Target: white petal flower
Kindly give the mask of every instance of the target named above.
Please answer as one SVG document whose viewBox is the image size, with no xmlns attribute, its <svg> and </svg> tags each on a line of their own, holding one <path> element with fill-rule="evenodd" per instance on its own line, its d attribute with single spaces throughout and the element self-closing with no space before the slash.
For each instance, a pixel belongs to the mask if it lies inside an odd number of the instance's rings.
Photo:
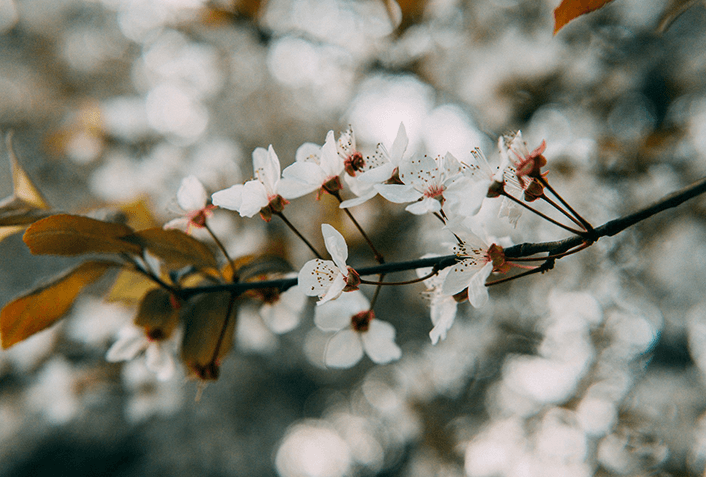
<svg viewBox="0 0 706 477">
<path fill-rule="evenodd" d="M 213 204 L 219 207 L 236 211 L 243 217 L 252 217 L 260 212 L 264 219 L 268 221 L 272 212 L 281 212 L 286 202 L 280 195 L 280 162 L 271 144 L 268 149 L 256 148 L 252 153 L 255 179 L 248 181 L 244 184 L 237 184 L 227 189 L 216 192 L 212 195 Z M 269 211 L 263 209 L 270 207 Z"/>
<path fill-rule="evenodd" d="M 461 211 L 467 216 L 477 213 L 487 192 L 487 187 L 478 189 L 463 173 L 467 166 L 460 163 L 452 154 L 448 153 L 443 157 L 432 158 L 427 156 L 417 159 L 412 158 L 402 161 L 399 167 L 399 178 L 405 185 L 391 184 L 378 184 L 374 187 L 384 197 L 392 202 L 401 203 L 416 201 L 405 209 L 411 213 L 418 215 L 429 213 L 439 212 L 448 199 L 448 207 L 452 212 Z"/>
<path fill-rule="evenodd" d="M 341 234 L 328 224 L 322 224 L 322 231 L 326 248 L 334 261 L 316 259 L 307 261 L 298 274 L 298 284 L 304 294 L 308 296 L 317 296 L 321 299 L 316 305 L 320 305 L 326 302 L 338 298 L 347 286 L 351 290 L 356 289 L 355 277 L 351 276 L 352 271 L 347 267 L 346 262 L 348 251 L 345 240 Z"/>
<path fill-rule="evenodd" d="M 177 193 L 177 201 L 180 207 L 186 212 L 192 212 L 202 209 L 207 205 L 208 195 L 202 183 L 194 176 L 190 175 L 182 180 L 180 187 Z"/>
<path fill-rule="evenodd" d="M 212 216 L 214 205 L 208 205 L 208 195 L 202 183 L 195 176 L 191 175 L 182 180 L 180 187 L 177 193 L 177 203 L 184 213 L 184 216 L 171 220 L 164 225 L 164 229 L 178 229 L 187 233 L 191 232 L 193 228 L 200 228 L 204 226 L 206 219 Z"/>
<path fill-rule="evenodd" d="M 294 286 L 279 294 L 275 302 L 265 302 L 259 309 L 259 313 L 264 322 L 271 331 L 277 334 L 283 334 L 297 327 L 299 323 L 302 310 L 306 303 L 306 297 L 300 290 L 298 286 Z"/>
<path fill-rule="evenodd" d="M 453 296 L 467 288 L 469 300 L 472 306 L 479 307 L 485 304 L 489 298 L 485 282 L 493 270 L 493 263 L 489 253 L 489 247 L 478 237 L 468 230 L 457 228 L 452 231 L 461 239 L 463 243 L 454 247 L 454 252 L 461 260 L 451 267 L 442 285 L 442 294 Z"/>
<path fill-rule="evenodd" d="M 111 346 L 106 355 L 106 360 L 110 362 L 128 361 L 137 357 L 141 352 L 145 352 L 147 369 L 154 372 L 159 380 L 168 380 L 174 374 L 175 366 L 172 349 L 173 344 L 172 340 L 151 340 L 147 337 L 142 329 L 131 324 L 120 330 L 117 341 Z"/>
<path fill-rule="evenodd" d="M 430 301 L 430 309 L 431 321 L 434 326 L 429 335 L 433 345 L 437 344 L 437 341 L 446 339 L 447 332 L 454 323 L 457 311 L 458 304 L 453 296 L 443 294 L 441 289 L 446 276 L 449 272 L 448 268 L 442 270 L 436 275 L 424 280 L 427 290 L 424 294 Z M 417 275 L 422 278 L 432 272 L 430 267 L 425 269 L 417 269 Z M 422 258 L 429 257 L 433 255 L 428 255 Z"/>
<path fill-rule="evenodd" d="M 378 192 L 375 186 L 388 181 L 395 182 L 399 180 L 397 176 L 399 166 L 407 146 L 408 140 L 403 123 L 400 123 L 397 135 L 393 143 L 390 154 L 383 144 L 379 143 L 374 154 L 364 158 L 355 148 L 355 137 L 350 129 L 339 138 L 339 155 L 341 150 L 345 151 L 344 164 L 348 173 L 345 177 L 346 182 L 350 189 L 358 197 L 344 201 L 340 205 L 341 209 L 359 205 L 373 198 Z"/>
<path fill-rule="evenodd" d="M 285 169 L 282 174 L 283 178 L 279 186 L 280 194 L 286 199 L 292 199 L 300 197 L 316 190 L 334 192 L 341 189 L 338 177 L 344 169 L 343 161 L 338 153 L 333 131 L 329 131 L 324 145 L 320 148 L 310 143 L 306 143 L 299 148 L 296 155 L 296 162 Z"/>
<path fill-rule="evenodd" d="M 395 329 L 391 324 L 377 320 L 374 316 L 367 298 L 359 291 L 354 291 L 343 296 L 339 299 L 316 308 L 314 320 L 316 325 L 322 330 L 336 332 L 329 342 L 326 349 L 324 359 L 325 364 L 330 367 L 347 368 L 356 364 L 362 357 L 364 353 L 368 355 L 372 361 L 378 364 L 386 364 L 401 357 L 401 350 L 395 343 Z"/>
</svg>

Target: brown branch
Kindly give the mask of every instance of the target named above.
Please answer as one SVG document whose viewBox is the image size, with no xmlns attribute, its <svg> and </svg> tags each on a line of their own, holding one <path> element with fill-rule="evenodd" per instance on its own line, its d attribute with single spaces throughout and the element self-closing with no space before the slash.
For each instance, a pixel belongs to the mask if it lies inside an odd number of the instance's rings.
<svg viewBox="0 0 706 477">
<path fill-rule="evenodd" d="M 550 257 L 537 257 L 546 259 L 552 265 L 557 258 L 551 256 L 558 255 L 586 243 L 593 243 L 602 237 L 613 236 L 634 225 L 658 213 L 675 207 L 706 192 L 706 177 L 693 184 L 666 196 L 653 204 L 636 212 L 608 222 L 581 236 L 576 235 L 559 241 L 536 243 L 525 243 L 506 248 L 504 252 L 506 259 L 519 258 L 544 253 L 549 253 Z M 433 267 L 439 271 L 456 263 L 458 259 L 455 255 L 442 256 L 395 263 L 386 263 L 370 267 L 356 268 L 357 273 L 362 276 L 375 275 Z M 189 288 L 178 290 L 178 294 L 181 298 L 186 299 L 197 294 L 227 291 L 238 293 L 253 289 L 273 288 L 284 291 L 297 284 L 297 278 L 215 285 Z M 542 265 L 538 271 L 546 271 L 552 267 Z"/>
</svg>

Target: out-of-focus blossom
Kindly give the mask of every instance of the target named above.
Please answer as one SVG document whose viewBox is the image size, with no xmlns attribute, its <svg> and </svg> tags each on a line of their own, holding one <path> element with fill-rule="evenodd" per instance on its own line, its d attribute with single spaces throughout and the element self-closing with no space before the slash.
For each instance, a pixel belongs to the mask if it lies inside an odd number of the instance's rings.
<svg viewBox="0 0 706 477">
<path fill-rule="evenodd" d="M 394 342 L 396 332 L 391 324 L 376 319 L 368 300 L 362 292 L 356 291 L 345 295 L 335 301 L 327 303 L 316 308 L 314 320 L 316 325 L 324 331 L 332 331 L 336 332 L 327 345 L 324 358 L 325 364 L 330 367 L 347 368 L 356 364 L 362 357 L 364 353 L 368 355 L 372 361 L 378 364 L 385 364 L 401 358 L 401 350 Z"/>
<path fill-rule="evenodd" d="M 326 302 L 338 298 L 342 292 L 356 290 L 360 280 L 356 271 L 346 265 L 348 250 L 344 237 L 329 224 L 322 224 L 322 231 L 326 248 L 334 261 L 317 259 L 308 261 L 302 268 L 298 275 L 298 285 L 306 296 L 319 296 L 318 306 Z"/>
<path fill-rule="evenodd" d="M 429 334 L 432 344 L 437 344 L 440 339 L 442 340 L 446 339 L 447 332 L 453 324 L 456 316 L 458 303 L 454 297 L 446 294 L 442 293 L 442 285 L 445 280 L 446 276 L 449 272 L 448 267 L 436 275 L 424 280 L 427 290 L 424 294 L 430 301 L 430 307 L 431 321 L 434 326 Z M 420 278 L 425 276 L 432 272 L 430 268 L 416 270 L 417 274 Z"/>
<path fill-rule="evenodd" d="M 213 215 L 213 208 L 216 206 L 208 204 L 208 195 L 202 183 L 195 176 L 191 175 L 183 179 L 177 194 L 177 202 L 179 206 L 184 212 L 184 216 L 172 220 L 164 225 L 164 229 L 178 229 L 190 233 L 195 228 L 203 228 L 207 219 Z"/>
<path fill-rule="evenodd" d="M 341 188 L 339 176 L 344 169 L 344 162 L 338 152 L 336 142 L 333 131 L 329 131 L 324 145 L 320 147 L 312 143 L 306 143 L 299 147 L 296 153 L 296 162 L 283 170 L 279 188 L 280 194 L 286 199 L 292 199 L 300 197 L 318 189 L 317 199 L 322 192 L 337 193 Z"/>
<path fill-rule="evenodd" d="M 155 373 L 160 380 L 166 380 L 172 377 L 175 369 L 174 356 L 173 341 L 164 339 L 150 339 L 142 328 L 130 324 L 120 330 L 117 341 L 111 346 L 106 355 L 106 360 L 110 362 L 128 361 L 137 357 L 144 350 L 147 368 L 151 371 Z"/>
<path fill-rule="evenodd" d="M 269 221 L 273 213 L 280 213 L 288 202 L 279 194 L 280 176 L 280 162 L 271 144 L 268 149 L 256 148 L 252 153 L 254 174 L 256 178 L 243 184 L 237 184 L 227 189 L 217 192 L 212 195 L 213 204 L 219 207 L 237 211 L 243 217 L 252 217 L 259 212 L 264 220 Z"/>
<path fill-rule="evenodd" d="M 259 309 L 259 315 L 267 326 L 273 333 L 280 334 L 285 333 L 292 330 L 298 326 L 300 321 L 302 311 L 306 303 L 306 297 L 301 291 L 299 286 L 294 286 L 284 292 L 280 293 L 266 301 Z"/>
</svg>

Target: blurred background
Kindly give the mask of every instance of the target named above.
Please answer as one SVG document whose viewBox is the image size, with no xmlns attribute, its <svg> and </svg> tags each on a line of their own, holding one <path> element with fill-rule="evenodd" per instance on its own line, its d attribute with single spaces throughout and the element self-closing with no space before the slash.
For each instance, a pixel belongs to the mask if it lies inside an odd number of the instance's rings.
<svg viewBox="0 0 706 477">
<path fill-rule="evenodd" d="M 552 35 L 555 0 L 398 0 L 403 22 L 396 29 L 390 19 L 395 5 L 378 0 L 0 0 L 0 132 L 15 131 L 14 147 L 22 165 L 56 209 L 82 214 L 98 208 L 131 210 L 146 224 L 161 224 L 180 214 L 175 195 L 182 178 L 194 173 L 212 193 L 252 177 L 251 150 L 272 144 L 284 166 L 293 162 L 297 146 L 307 141 L 322 144 L 328 130 L 342 131 L 351 123 L 360 149 L 369 154 L 380 140 L 390 148 L 401 120 L 410 138 L 408 154 L 453 154 L 463 161 L 477 145 L 493 160 L 498 134 L 521 128 L 531 150 L 546 138 L 551 182 L 594 226 L 635 210 L 706 175 L 706 8 L 697 2 L 660 34 L 656 29 L 668 7 L 667 0 L 619 0 Z M 103 299 L 108 285 L 89 290 L 61 323 L 0 354 L 0 476 L 351 476 L 703 476 L 706 462 L 706 201 L 701 197 L 563 260 L 549 273 L 491 288 L 489 305 L 477 310 L 463 303 L 447 339 L 432 347 L 428 334 L 431 324 L 423 285 L 384 288 L 375 310 L 378 317 L 395 325 L 403 359 L 390 365 L 375 366 L 366 358 L 350 370 L 327 370 L 321 359 L 329 336 L 313 327 L 310 302 L 297 329 L 278 336 L 262 322 L 255 307 L 240 309 L 236 346 L 222 365 L 221 379 L 202 390 L 180 370 L 169 382 L 158 381 L 139 359 L 124 364 L 107 363 L 104 354 L 134 313 L 136 304 Z M 352 210 L 389 261 L 413 259 L 429 252 L 447 253 L 435 218 L 417 218 L 378 198 Z M 218 211 L 212 225 L 233 256 L 271 251 L 298 268 L 311 257 L 282 224 Z M 0 304 L 73 264 L 69 259 L 30 256 L 18 234 L 0 243 Z M 351 248 L 350 265 L 374 264 L 371 253 L 328 197 L 315 204 L 311 196 L 292 201 L 287 216 L 321 247 L 320 222 L 331 223 L 344 233 Z M 492 232 L 518 242 L 563 239 L 565 232 L 524 214 L 516 229 Z M 8 162 L 0 168 L 0 197 L 13 192 Z"/>
</svg>

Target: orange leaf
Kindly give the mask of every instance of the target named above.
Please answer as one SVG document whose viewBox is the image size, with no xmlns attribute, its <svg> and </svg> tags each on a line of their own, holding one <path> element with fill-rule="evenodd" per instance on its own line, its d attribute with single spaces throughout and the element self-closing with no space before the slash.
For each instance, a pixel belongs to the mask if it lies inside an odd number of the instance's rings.
<svg viewBox="0 0 706 477">
<path fill-rule="evenodd" d="M 119 239 L 132 233 L 132 229 L 125 225 L 101 221 L 82 216 L 60 214 L 47 217 L 34 223 L 28 228 L 23 237 L 25 243 L 33 254 L 74 255 L 93 253 L 126 253 L 138 255 L 143 251 L 139 245 Z"/>
<path fill-rule="evenodd" d="M 123 238 L 124 241 L 135 244 L 150 251 L 154 255 L 161 259 L 169 266 L 178 268 L 191 265 L 201 268 L 214 268 L 218 266 L 216 260 L 210 249 L 201 242 L 178 230 L 165 230 L 161 228 L 152 228 L 136 232 Z"/>
<path fill-rule="evenodd" d="M 573 19 L 601 8 L 613 0 L 562 0 L 561 4 L 554 10 L 555 25 L 553 34 L 556 35 L 557 32 Z"/>
<path fill-rule="evenodd" d="M 99 278 L 111 267 L 117 266 L 113 263 L 92 261 L 84 263 L 65 274 L 50 284 L 32 291 L 28 294 L 14 300 L 6 305 L 0 312 L 0 335 L 3 348 L 7 348 L 50 326 L 63 316 L 70 308 L 77 296 L 86 285 L 95 281 Z"/>
</svg>

